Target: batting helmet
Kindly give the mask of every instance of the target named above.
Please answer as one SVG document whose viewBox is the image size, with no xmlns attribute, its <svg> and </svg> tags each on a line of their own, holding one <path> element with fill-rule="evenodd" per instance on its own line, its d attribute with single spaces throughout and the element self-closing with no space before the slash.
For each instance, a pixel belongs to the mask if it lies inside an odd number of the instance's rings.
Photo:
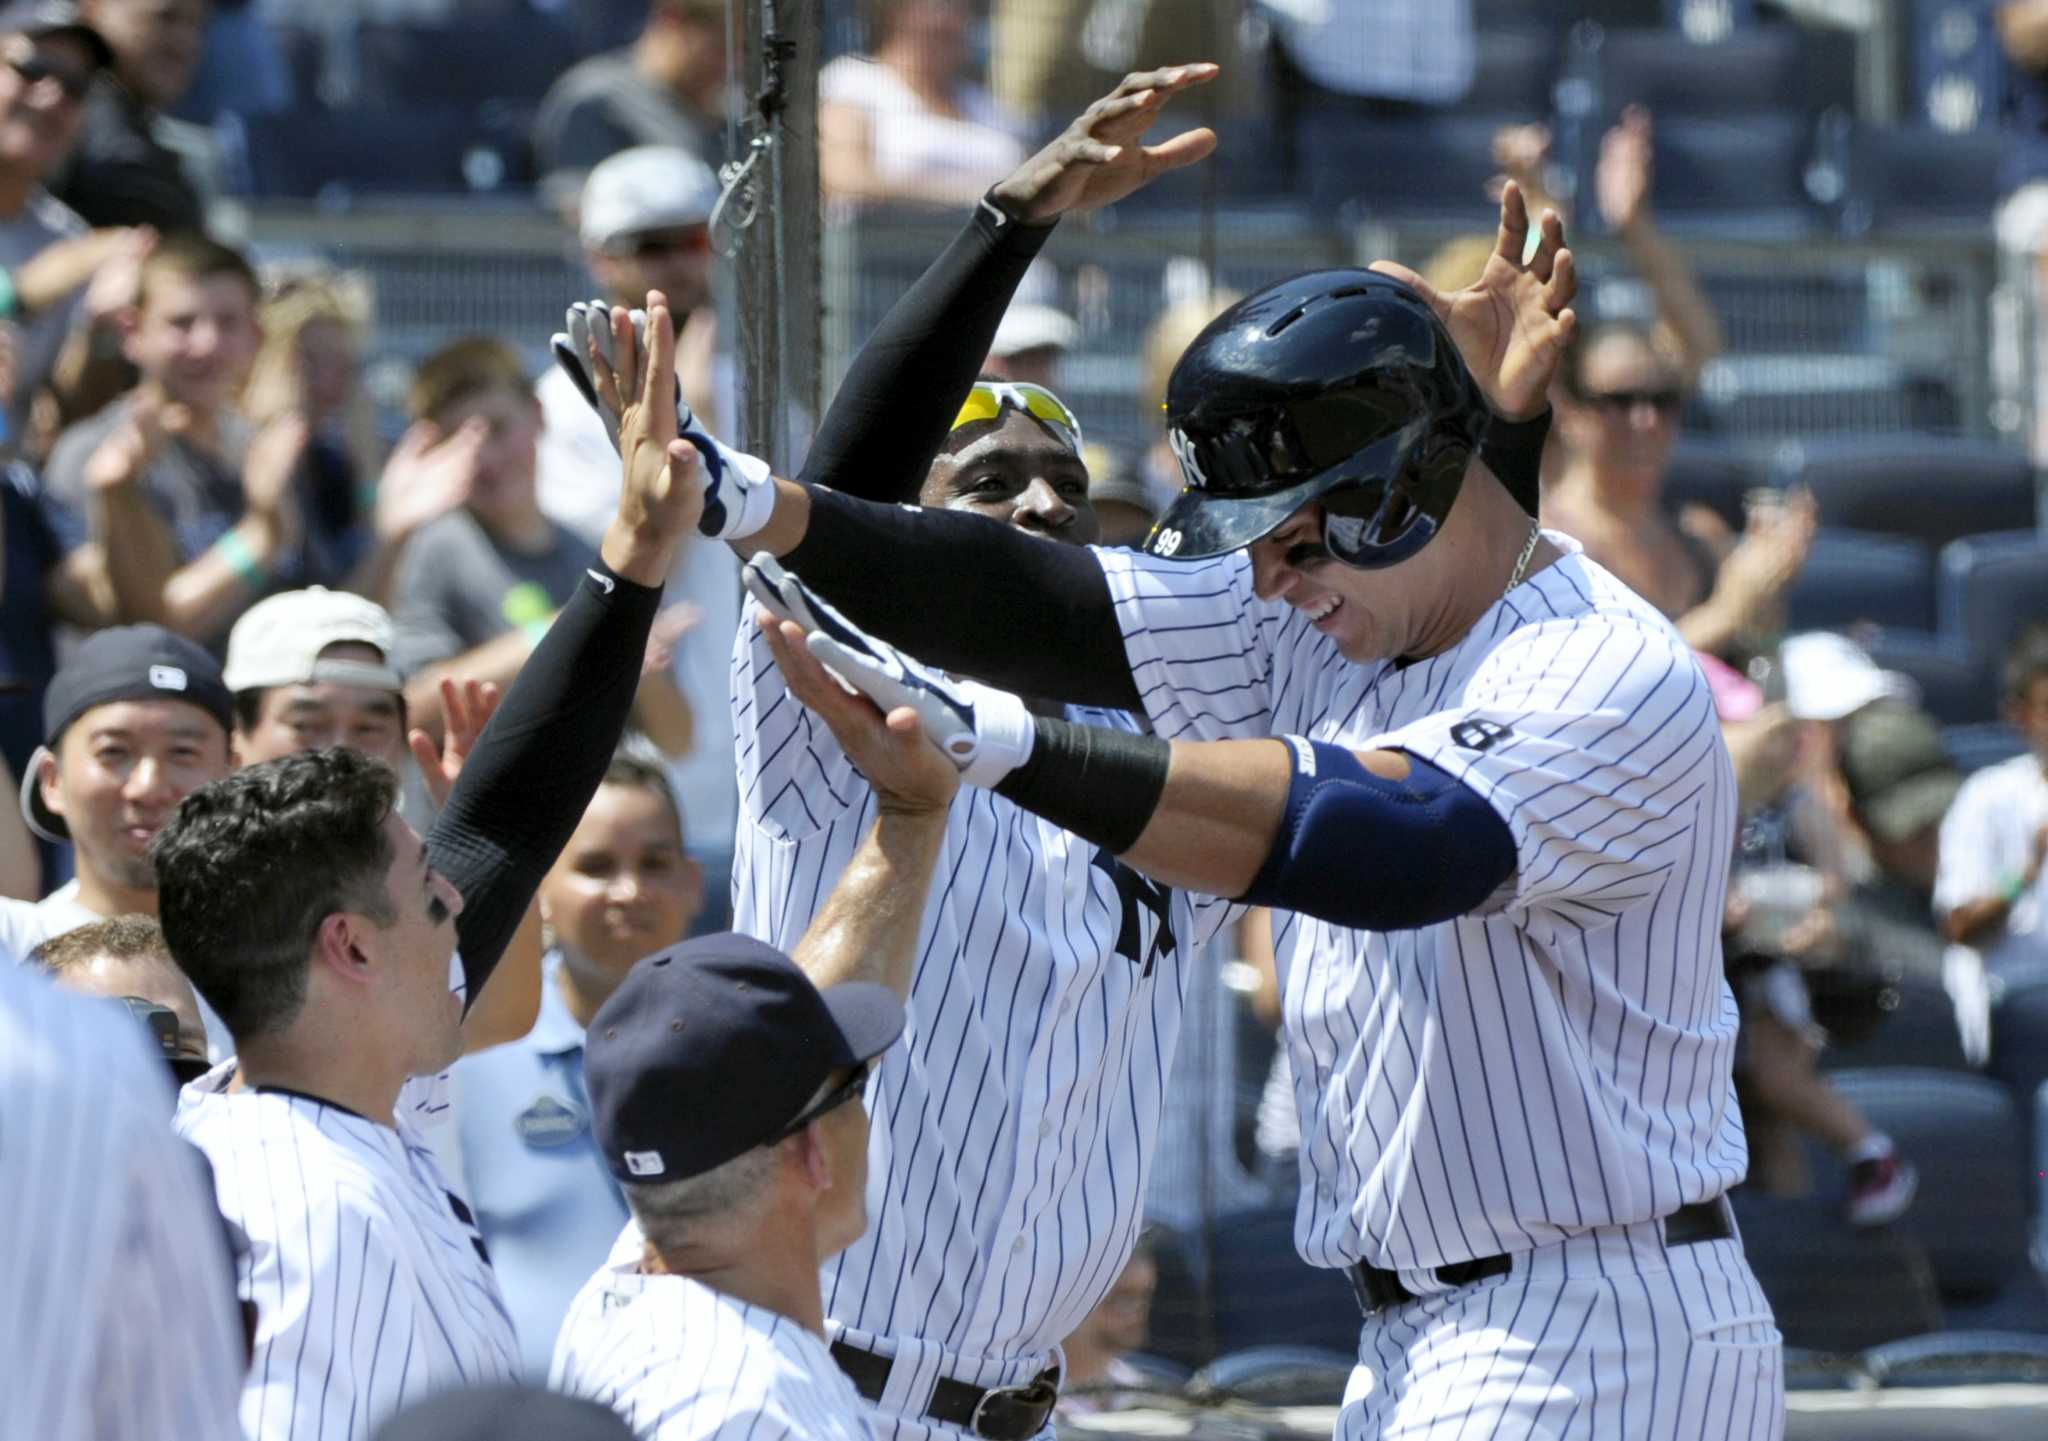
<svg viewBox="0 0 2048 1441">
<path fill-rule="evenodd" d="M 1428 304 L 1406 284 L 1375 272 L 1342 268 L 1297 276 L 1251 295 L 1220 315 L 1188 347 L 1168 380 L 1168 437 L 1186 485 L 1149 534 L 1146 551 L 1182 560 L 1230 553 L 1263 538 L 1311 500 L 1324 503 L 1324 546 L 1338 559 L 1367 570 L 1392 565 L 1416 553 L 1440 528 L 1459 492 L 1468 459 L 1482 440 L 1490 411 L 1447 332 Z"/>
</svg>

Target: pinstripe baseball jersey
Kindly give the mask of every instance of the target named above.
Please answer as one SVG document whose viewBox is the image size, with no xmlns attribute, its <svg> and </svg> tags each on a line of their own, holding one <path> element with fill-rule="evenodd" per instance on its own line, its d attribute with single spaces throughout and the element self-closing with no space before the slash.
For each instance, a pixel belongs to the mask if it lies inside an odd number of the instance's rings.
<svg viewBox="0 0 2048 1441">
<path fill-rule="evenodd" d="M 1296 1244 L 1311 1264 L 1420 1268 L 1532 1248 L 1597 1224 L 1646 1221 L 1722 1193 L 1744 1175 L 1747 1153 L 1729 1078 L 1737 1012 L 1722 975 L 1719 935 L 1734 819 L 1734 782 L 1705 681 L 1684 642 L 1661 616 L 1557 533 L 1548 537 L 1569 553 L 1498 600 L 1454 648 L 1414 664 L 1352 664 L 1295 609 L 1256 600 L 1244 553 L 1196 564 L 1101 551 L 1136 683 L 1159 735 L 1190 739 L 1290 735 L 1362 749 L 1399 748 L 1437 765 L 1487 799 L 1513 832 L 1517 873 L 1477 914 L 1404 932 L 1366 933 L 1296 915 L 1276 915 L 1275 939 L 1302 1138 Z"/>
<path fill-rule="evenodd" d="M 867 1234 L 824 1268 L 825 1312 L 850 1341 L 900 1358 L 883 1402 L 928 1390 L 940 1372 L 977 1386 L 1028 1382 L 1118 1276 L 1139 1226 L 1164 1089 L 1178 1036 L 1191 955 L 1225 918 L 1228 908 L 1154 885 L 1097 848 L 985 791 L 964 789 L 955 801 L 918 942 L 904 1044 L 884 1055 L 867 1100 L 871 1123 Z M 735 645 L 733 688 L 742 814 L 735 867 L 735 927 L 787 950 L 795 945 L 874 819 L 874 795 L 822 724 L 788 694 L 764 642 L 750 624 Z M 1137 723 L 1127 715 L 1089 710 L 1076 717 L 1130 731 Z"/>
<path fill-rule="evenodd" d="M 638 1226 L 629 1222 L 606 1262 L 572 1301 L 558 1340 L 549 1377 L 549 1388 L 604 1403 L 624 1418 L 641 1441 L 873 1441 L 869 1408 L 836 1365 L 823 1339 L 792 1319 L 678 1275 L 642 1275 L 637 1268 L 644 1250 Z"/>
<path fill-rule="evenodd" d="M 419 1128 L 445 1110 L 446 1076 L 409 1081 L 399 1096 L 394 1127 L 382 1126 L 335 1104 L 277 1089 L 226 1091 L 236 1067 L 230 1060 L 187 1086 L 180 1096 L 176 1127 L 212 1160 L 221 1210 L 247 1243 L 238 1276 L 241 1294 L 259 1313 L 254 1355 L 241 1403 L 242 1426 L 253 1440 L 366 1437 L 392 1412 L 439 1390 L 516 1378 L 519 1349 L 472 1211 L 446 1180 Z"/>
<path fill-rule="evenodd" d="M 26 970 L 0 964 L 0 1229 L 0 1356 L 7 1357 L 4 1433 L 47 1441 L 139 1441 L 166 1436 L 216 1441 L 239 1437 L 235 1407 L 241 1384 L 242 1340 L 225 1237 L 198 1159 L 166 1126 L 172 1092 L 162 1061 L 145 1050 L 141 1029 L 115 1006 L 67 996 Z"/>
</svg>

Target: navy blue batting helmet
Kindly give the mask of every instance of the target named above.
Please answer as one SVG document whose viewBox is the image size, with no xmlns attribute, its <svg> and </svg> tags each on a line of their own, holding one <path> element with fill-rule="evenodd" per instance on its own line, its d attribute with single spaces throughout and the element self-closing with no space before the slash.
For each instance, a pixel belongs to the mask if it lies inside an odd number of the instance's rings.
<svg viewBox="0 0 2048 1441">
<path fill-rule="evenodd" d="M 1166 399 L 1169 440 L 1182 469 L 1185 488 L 1156 524 L 1144 547 L 1150 554 L 1193 560 L 1228 553 L 1260 540 L 1311 500 L 1324 505 L 1324 545 L 1336 558 L 1365 569 L 1390 566 L 1418 552 L 1441 527 L 1459 492 L 1467 462 L 1484 437 L 1489 408 L 1441 321 L 1414 289 L 1391 277 L 1367 270 L 1341 269 L 1306 273 L 1259 291 L 1226 310 L 1191 343 L 1170 376 Z"/>
</svg>

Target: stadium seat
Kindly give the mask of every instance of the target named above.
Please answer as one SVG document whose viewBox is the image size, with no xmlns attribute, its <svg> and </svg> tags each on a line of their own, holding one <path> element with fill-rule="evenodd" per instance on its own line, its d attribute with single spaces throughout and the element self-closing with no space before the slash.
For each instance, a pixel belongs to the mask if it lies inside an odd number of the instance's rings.
<svg viewBox="0 0 2048 1441">
<path fill-rule="evenodd" d="M 1965 1054 L 1952 1000 L 1938 983 L 1911 977 L 1901 977 L 1886 985 L 1878 1003 L 1885 1014 L 1866 1037 L 1849 1044 L 1830 1045 L 1821 1052 L 1820 1063 L 1827 1070 L 1902 1066 L 1961 1071 L 1973 1070 Z"/>
<path fill-rule="evenodd" d="M 2024 626 L 2048 616 L 2048 542 L 2032 528 L 2000 534 L 1971 536 L 1950 542 L 1940 552 L 1937 588 L 1938 632 L 1992 668 L 2000 665 L 2014 638 Z"/>
<path fill-rule="evenodd" d="M 1772 237 L 1795 237 L 1820 227 L 1821 215 L 1806 193 L 1805 174 L 1812 146 L 1811 124 L 1802 114 L 1780 112 L 1730 117 L 1659 119 L 1656 126 L 1656 162 L 1653 191 L 1657 212 L 1675 226 Z"/>
<path fill-rule="evenodd" d="M 1337 105 L 1313 105 L 1301 112 L 1296 133 L 1303 187 L 1312 208 L 1326 216 L 1347 205 L 1370 217 L 1440 218 L 1470 223 L 1483 213 L 1485 184 L 1497 171 L 1491 152 L 1492 136 L 1501 124 L 1519 117 L 1499 114 L 1451 114 L 1411 120 L 1370 119 Z"/>
<path fill-rule="evenodd" d="M 1676 31 L 1662 28 L 1606 29 L 1597 26 L 1574 29 L 1573 48 L 1595 64 L 1601 93 L 1600 114 L 1610 121 L 1627 105 L 1639 102 L 1652 108 L 1659 122 L 1682 116 L 1753 116 L 1774 112 L 1806 93 L 1809 77 L 1803 73 L 1801 34 L 1791 26 L 1756 27 L 1711 44 L 1697 44 Z"/>
<path fill-rule="evenodd" d="M 1935 547 L 1964 536 L 2032 527 L 2037 521 L 2032 468 L 2024 453 L 1955 440 L 1886 436 L 1800 443 L 1788 449 L 1779 479 L 1785 485 L 1803 484 L 1815 491 L 1824 525 L 1911 536 Z"/>
<path fill-rule="evenodd" d="M 1966 775 L 1990 765 L 1997 764 L 2021 754 L 2026 748 L 2024 737 L 2016 730 L 2001 721 L 1977 724 L 1951 725 L 1943 727 L 1941 739 L 1950 762 Z"/>
<path fill-rule="evenodd" d="M 1472 87 L 1459 108 L 1519 116 L 1532 121 L 1549 114 L 1559 55 L 1556 29 L 1539 23 L 1519 23 L 1502 25 L 1481 25 L 1475 32 L 1475 63 Z"/>
<path fill-rule="evenodd" d="M 1903 537 L 1825 526 L 1818 533 L 1803 568 L 1787 597 L 1788 630 L 1839 629 L 1864 623 L 1918 630 L 1932 630 L 1935 623 L 1933 552 L 1917 541 Z"/>
<path fill-rule="evenodd" d="M 1206 1403 L 1237 1401 L 1269 1406 L 1335 1406 L 1341 1401 L 1354 1364 L 1355 1350 L 1335 1350 L 1309 1346 L 1275 1344 L 1258 1346 L 1225 1354 L 1196 1374 L 1186 1387 L 1191 1396 Z"/>
<path fill-rule="evenodd" d="M 260 198 L 341 200 L 358 195 L 464 193 L 523 183 L 529 170 L 524 125 L 489 108 L 445 105 L 415 109 L 304 110 L 266 119 L 248 127 L 249 162 L 255 194 Z"/>
<path fill-rule="evenodd" d="M 1925 126 L 1857 126 L 1848 141 L 1847 188 L 1839 215 L 1844 234 L 1964 231 L 1982 233 L 2000 197 L 2000 162 L 2008 140 L 1994 129 L 1954 133 Z"/>
<path fill-rule="evenodd" d="M 1924 1249 L 1910 1237 L 1890 1228 L 1863 1232 L 1846 1226 L 1832 1202 L 1818 1197 L 1791 1198 L 1766 1196 L 1742 1186 L 1731 1195 L 1747 1256 L 1767 1296 L 1787 1345 L 1833 1356 L 1852 1355 L 1869 1346 L 1939 1329 L 1943 1319 L 1940 1300 Z"/>
<path fill-rule="evenodd" d="M 1268 1345 L 1320 1347 L 1346 1356 L 1355 1349 L 1360 1321 L 1359 1307 L 1347 1280 L 1336 1270 L 1308 1266 L 1295 1251 L 1293 1242 L 1294 1208 L 1290 1205 L 1224 1215 L 1214 1223 L 1212 1239 L 1214 1329 L 1218 1356 Z"/>
<path fill-rule="evenodd" d="M 356 38 L 362 86 L 356 102 L 367 106 L 456 104 L 471 105 L 499 98 L 536 104 L 575 56 L 575 43 L 569 34 L 537 11 L 528 10 L 514 23 L 441 26 L 370 22 L 359 27 Z"/>
<path fill-rule="evenodd" d="M 2021 1173 L 2028 1146 L 2017 1108 L 2006 1088 L 1990 1078 L 1922 1068 L 1892 1067 L 1830 1073 L 1834 1087 L 1878 1129 L 1891 1136 L 1920 1172 L 1920 1200 L 1893 1226 L 1924 1246 L 1946 1309 L 1999 1302 L 2010 1285 L 2020 1303 L 2033 1300 L 2021 1291 L 2020 1282 L 2040 1286 L 2029 1261 L 2028 1204 Z M 1821 1194 L 1841 1194 L 1846 1187 L 1846 1167 L 1815 1144 L 1816 1177 Z M 2037 1321 L 2048 1325 L 2048 1304 L 2041 1304 Z"/>
<path fill-rule="evenodd" d="M 1739 452 L 1731 448 L 1697 440 L 1681 440 L 1674 449 L 1663 479 L 1663 496 L 1668 507 L 1678 509 L 1695 503 L 1713 511 L 1733 529 L 1739 530 L 1744 523 L 1744 496 L 1752 489 L 1767 483 L 1769 477 Z"/>
<path fill-rule="evenodd" d="M 1867 1349 L 1858 1360 L 1880 1386 L 1980 1386 L 2000 1384 L 2048 1384 L 2048 1336 L 2019 1332 L 1956 1330 L 1887 1343 Z"/>
<path fill-rule="evenodd" d="M 2048 973 L 2036 969 L 2004 975 L 1992 1005 L 1989 1074 L 2004 1085 L 2016 1105 L 2031 1110 L 2048 1076 Z M 2048 1157 L 2037 1156 L 2032 1171 L 2048 1168 Z"/>
<path fill-rule="evenodd" d="M 1894 629 L 1879 629 L 1856 637 L 1882 669 L 1898 671 L 1913 680 L 1920 690 L 1920 706 L 1944 725 L 1968 725 L 1986 722 L 1997 712 L 1990 666 L 1969 655 L 1949 639 L 1932 633 Z"/>
</svg>

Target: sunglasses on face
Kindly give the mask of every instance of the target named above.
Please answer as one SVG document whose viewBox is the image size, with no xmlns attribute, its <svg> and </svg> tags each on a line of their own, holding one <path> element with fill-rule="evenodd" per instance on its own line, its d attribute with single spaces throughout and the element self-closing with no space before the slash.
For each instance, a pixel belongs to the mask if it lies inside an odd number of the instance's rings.
<svg viewBox="0 0 2048 1441">
<path fill-rule="evenodd" d="M 54 64 L 32 51 L 6 57 L 6 62 L 29 88 L 47 79 L 55 81 L 65 98 L 73 103 L 82 100 L 90 89 L 92 78 L 90 74 Z"/>
<path fill-rule="evenodd" d="M 648 232 L 633 237 L 626 243 L 630 253 L 641 259 L 667 255 L 708 253 L 711 247 L 711 239 L 708 227 L 697 226 L 677 230 Z"/>
<path fill-rule="evenodd" d="M 973 386 L 949 429 L 953 432 L 971 423 L 998 420 L 1005 408 L 1023 411 L 1051 427 L 1079 454 L 1082 449 L 1082 434 L 1079 422 L 1065 403 L 1046 388 L 1027 382 L 997 382 L 981 381 Z"/>
<path fill-rule="evenodd" d="M 797 1134 L 822 1117 L 860 1097 L 873 1067 L 873 1061 L 868 1061 L 854 1067 L 847 1080 L 806 1109 L 767 1144 L 774 1145 Z"/>
<path fill-rule="evenodd" d="M 1585 399 L 1588 404 L 1619 413 L 1626 413 L 1641 405 L 1650 406 L 1661 415 L 1669 415 L 1676 412 L 1682 404 L 1683 396 L 1678 389 L 1658 389 L 1654 390 L 1621 390 L 1589 394 Z"/>
</svg>

